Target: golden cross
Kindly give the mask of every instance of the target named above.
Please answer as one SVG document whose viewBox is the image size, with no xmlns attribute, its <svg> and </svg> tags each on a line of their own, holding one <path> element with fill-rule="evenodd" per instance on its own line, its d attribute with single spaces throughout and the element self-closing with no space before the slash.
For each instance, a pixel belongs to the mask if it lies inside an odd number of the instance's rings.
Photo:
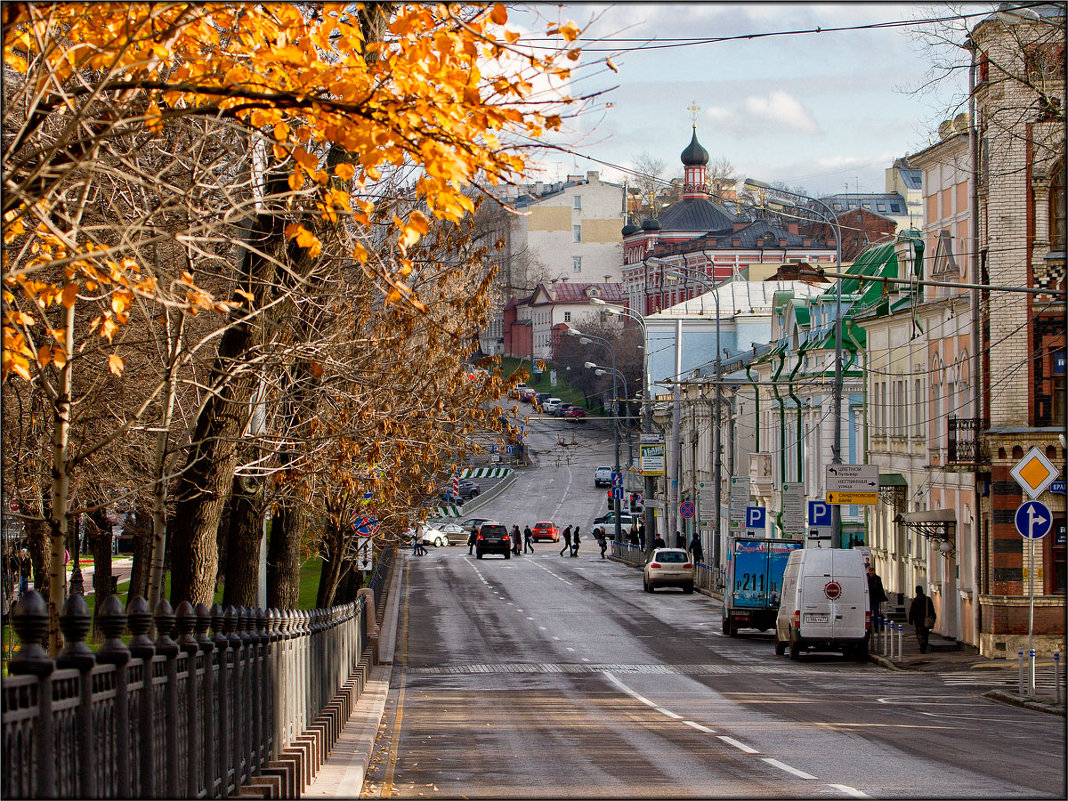
<svg viewBox="0 0 1068 801">
<path fill-rule="evenodd" d="M 694 130 L 696 128 L 696 122 L 698 113 L 701 109 L 696 103 L 696 101 L 692 101 L 691 105 L 686 109 L 691 112 L 691 118 Z"/>
</svg>

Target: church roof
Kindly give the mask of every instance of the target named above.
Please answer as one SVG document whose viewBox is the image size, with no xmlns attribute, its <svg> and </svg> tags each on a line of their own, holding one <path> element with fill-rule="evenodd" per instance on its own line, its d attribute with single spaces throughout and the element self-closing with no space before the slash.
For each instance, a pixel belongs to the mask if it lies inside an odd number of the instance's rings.
<svg viewBox="0 0 1068 801">
<path fill-rule="evenodd" d="M 722 206 L 705 197 L 699 198 L 686 198 L 664 210 L 659 216 L 660 228 L 664 231 L 682 231 L 706 233 L 731 233 L 736 217 Z"/>
</svg>

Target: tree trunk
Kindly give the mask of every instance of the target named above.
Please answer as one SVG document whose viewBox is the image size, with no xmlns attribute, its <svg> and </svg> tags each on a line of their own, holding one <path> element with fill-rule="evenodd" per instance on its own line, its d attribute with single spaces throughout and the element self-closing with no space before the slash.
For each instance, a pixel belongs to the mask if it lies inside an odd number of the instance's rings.
<svg viewBox="0 0 1068 801">
<path fill-rule="evenodd" d="M 127 598 L 147 597 L 150 569 L 150 533 L 143 523 L 145 514 L 139 514 L 134 509 L 134 515 L 128 515 L 124 527 L 124 535 L 133 537 L 134 547 L 133 562 Z M 135 520 L 131 524 L 131 516 Z"/>
<path fill-rule="evenodd" d="M 32 569 L 32 577 L 34 584 L 34 588 L 47 602 L 49 595 L 48 566 L 50 559 L 50 541 L 48 537 L 48 525 L 46 521 L 38 518 L 30 518 L 25 521 L 25 531 Z"/>
<path fill-rule="evenodd" d="M 328 544 L 327 553 L 324 555 L 316 604 L 317 608 L 325 608 L 333 604 L 337 588 L 340 583 L 343 563 L 342 556 L 339 552 L 338 543 L 343 541 L 344 536 L 339 536 Z"/>
<path fill-rule="evenodd" d="M 111 594 L 112 560 L 112 536 L 111 529 L 105 514 L 101 514 L 104 526 L 100 524 L 98 516 L 86 514 L 85 521 L 86 534 L 94 560 L 94 570 L 92 582 L 95 597 L 95 609 L 100 610 L 104 600 Z"/>
<path fill-rule="evenodd" d="M 263 534 L 263 511 L 264 483 L 262 478 L 238 477 L 234 479 L 226 541 L 226 560 L 223 605 L 254 607 L 258 606 L 258 588 L 260 551 Z"/>
<path fill-rule="evenodd" d="M 270 525 L 270 535 L 268 541 L 267 564 L 267 607 L 285 610 L 294 610 L 298 608 L 300 567 L 299 556 L 299 547 L 304 528 L 304 517 L 297 505 L 288 501 L 280 504 L 275 508 Z"/>
</svg>

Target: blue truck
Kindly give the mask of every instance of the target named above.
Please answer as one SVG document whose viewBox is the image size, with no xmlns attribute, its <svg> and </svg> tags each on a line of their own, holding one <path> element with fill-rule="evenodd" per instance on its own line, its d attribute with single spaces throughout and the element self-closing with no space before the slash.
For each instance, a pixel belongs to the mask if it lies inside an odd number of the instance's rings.
<svg viewBox="0 0 1068 801">
<path fill-rule="evenodd" d="M 774 628 L 781 597 L 782 578 L 790 553 L 803 547 L 803 541 L 798 539 L 732 537 L 728 539 L 727 556 L 727 570 L 723 604 L 723 632 L 729 636 L 737 636 L 738 628 L 754 628 L 764 631 Z"/>
</svg>

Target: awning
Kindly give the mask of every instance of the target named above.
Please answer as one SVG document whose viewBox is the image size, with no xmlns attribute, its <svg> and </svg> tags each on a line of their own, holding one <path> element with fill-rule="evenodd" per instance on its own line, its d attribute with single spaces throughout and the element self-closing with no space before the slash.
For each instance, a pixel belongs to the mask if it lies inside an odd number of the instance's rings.
<svg viewBox="0 0 1068 801">
<path fill-rule="evenodd" d="M 954 509 L 936 509 L 934 510 L 916 511 L 897 516 L 894 521 L 902 524 L 929 539 L 933 538 L 953 543 L 956 522 Z"/>
<path fill-rule="evenodd" d="M 917 511 L 904 514 L 900 522 L 909 523 L 941 523 L 946 522 L 955 524 L 955 510 L 949 509 L 938 509 L 934 510 Z"/>
<path fill-rule="evenodd" d="M 907 487 L 907 482 L 904 477 L 904 476 L 899 473 L 879 473 L 879 487 L 892 487 L 896 486 Z"/>
</svg>

